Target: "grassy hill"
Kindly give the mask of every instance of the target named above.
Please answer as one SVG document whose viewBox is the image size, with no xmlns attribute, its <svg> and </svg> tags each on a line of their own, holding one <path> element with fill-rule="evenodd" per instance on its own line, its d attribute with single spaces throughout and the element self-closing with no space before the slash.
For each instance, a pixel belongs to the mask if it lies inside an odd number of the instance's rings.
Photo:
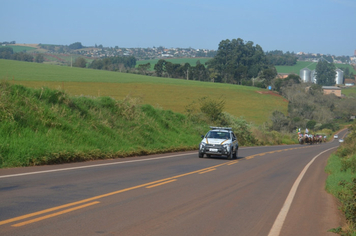
<svg viewBox="0 0 356 236">
<path fill-rule="evenodd" d="M 272 111 L 278 109 L 287 114 L 287 101 L 281 97 L 274 94 L 269 94 L 266 90 L 253 87 L 235 85 L 182 80 L 178 79 L 161 78 L 115 72 L 60 66 L 32 63 L 8 60 L 0 60 L 0 79 L 13 83 L 35 88 L 40 88 L 44 86 L 49 88 L 62 89 L 70 95 L 80 95 L 96 97 L 108 96 L 118 100 L 123 100 L 128 95 L 133 98 L 139 98 L 141 104 L 147 104 L 176 112 L 184 113 L 186 106 L 205 96 L 218 99 L 222 97 L 226 100 L 225 111 L 237 117 L 243 116 L 248 121 L 257 124 L 261 124 L 267 121 Z"/>
</svg>

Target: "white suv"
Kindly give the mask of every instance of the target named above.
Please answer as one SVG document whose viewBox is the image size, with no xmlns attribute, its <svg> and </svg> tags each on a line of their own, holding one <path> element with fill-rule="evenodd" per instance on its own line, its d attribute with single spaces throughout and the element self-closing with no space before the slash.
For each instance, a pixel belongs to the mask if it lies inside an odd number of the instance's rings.
<svg viewBox="0 0 356 236">
<path fill-rule="evenodd" d="M 238 143 L 237 139 L 235 135 L 232 131 L 232 128 L 226 127 L 209 127 L 212 129 L 204 136 L 202 135 L 203 140 L 201 142 L 199 148 L 199 158 L 203 158 L 205 153 L 209 157 L 212 155 L 225 156 L 229 159 L 237 158 L 238 150 Z"/>
</svg>

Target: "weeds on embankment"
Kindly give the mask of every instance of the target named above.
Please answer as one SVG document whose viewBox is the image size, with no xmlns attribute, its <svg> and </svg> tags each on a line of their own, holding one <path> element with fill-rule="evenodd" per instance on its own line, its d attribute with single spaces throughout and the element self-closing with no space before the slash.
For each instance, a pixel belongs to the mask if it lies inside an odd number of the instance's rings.
<svg viewBox="0 0 356 236">
<path fill-rule="evenodd" d="M 326 171 L 329 175 L 326 184 L 326 190 L 331 193 L 340 200 L 341 204 L 341 209 L 344 213 L 347 221 L 347 225 L 336 229 L 332 229 L 331 231 L 345 236 L 356 236 L 356 123 L 355 123 L 349 127 L 350 132 L 346 138 L 344 143 L 341 144 L 336 153 L 329 158 L 327 168 L 326 166 Z"/>
<path fill-rule="evenodd" d="M 224 126 L 232 127 L 238 138 L 240 146 L 265 145 L 296 143 L 296 138 L 273 131 L 264 130 L 258 133 L 244 118 L 237 118 L 223 111 L 224 100 L 219 101 L 209 98 L 202 98 L 198 107 L 189 110 L 187 115 L 152 107 L 151 105 L 140 105 L 138 99 L 127 97 L 120 102 L 109 97 L 70 97 L 63 91 L 46 88 L 36 89 L 27 88 L 20 85 L 11 85 L 5 82 L 0 82 L 0 168 L 64 163 L 100 159 L 106 159 L 158 153 L 197 149 L 202 135 L 209 131 L 209 125 Z"/>
<path fill-rule="evenodd" d="M 122 157 L 174 151 L 195 149 L 200 140 L 200 134 L 209 127 L 205 124 L 189 122 L 184 115 L 156 108 L 149 105 L 138 105 L 138 101 L 128 97 L 122 101 L 116 101 L 108 97 L 93 98 L 83 97 L 70 97 L 62 91 L 47 89 L 49 88 L 31 89 L 17 85 L 12 85 L 2 82 L 0 88 L 0 168 L 8 167 L 63 163 L 67 162 Z"/>
</svg>

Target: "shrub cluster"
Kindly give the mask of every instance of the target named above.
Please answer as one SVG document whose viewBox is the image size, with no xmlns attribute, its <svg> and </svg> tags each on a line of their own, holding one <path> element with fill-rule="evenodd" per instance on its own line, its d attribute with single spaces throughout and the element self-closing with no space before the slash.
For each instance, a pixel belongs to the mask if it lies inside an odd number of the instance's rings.
<svg viewBox="0 0 356 236">
<path fill-rule="evenodd" d="M 217 99 L 213 99 L 209 97 L 202 97 L 198 101 L 194 101 L 186 107 L 186 111 L 188 118 L 195 122 L 201 122 L 209 124 L 211 126 L 217 126 L 232 127 L 232 129 L 236 135 L 240 146 L 265 145 L 292 144 L 298 143 L 297 139 L 297 135 L 290 133 L 285 132 L 283 133 L 275 131 L 270 131 L 270 129 L 265 126 L 261 127 L 257 127 L 250 124 L 242 117 L 235 117 L 230 114 L 223 111 L 224 109 L 225 102 L 224 98 Z"/>
</svg>

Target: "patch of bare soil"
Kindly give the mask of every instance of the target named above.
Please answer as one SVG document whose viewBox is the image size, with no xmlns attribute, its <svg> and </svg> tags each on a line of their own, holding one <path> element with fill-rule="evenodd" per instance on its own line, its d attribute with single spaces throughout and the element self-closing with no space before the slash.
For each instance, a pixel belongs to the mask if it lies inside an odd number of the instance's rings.
<svg viewBox="0 0 356 236">
<path fill-rule="evenodd" d="M 266 94 L 279 97 L 283 98 L 286 102 L 287 100 L 277 93 L 273 91 L 256 91 L 257 93 L 262 94 Z"/>
</svg>

